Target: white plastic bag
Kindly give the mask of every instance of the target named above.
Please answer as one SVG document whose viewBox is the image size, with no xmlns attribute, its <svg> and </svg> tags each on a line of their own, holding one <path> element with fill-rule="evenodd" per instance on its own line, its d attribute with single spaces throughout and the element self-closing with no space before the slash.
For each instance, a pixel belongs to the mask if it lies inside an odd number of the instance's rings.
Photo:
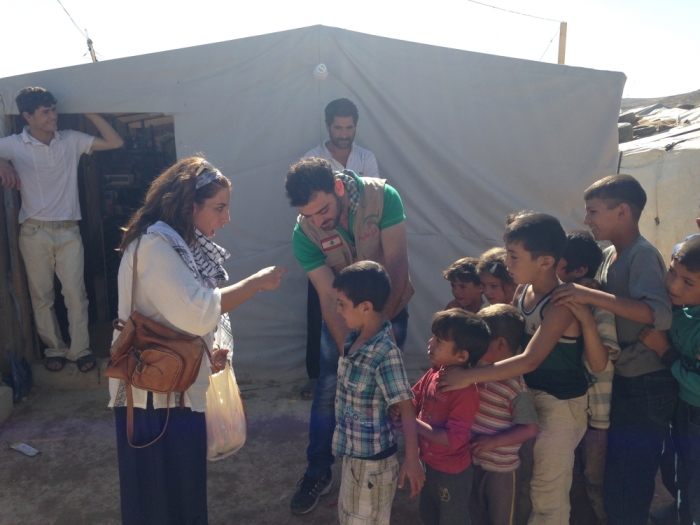
<svg viewBox="0 0 700 525">
<path fill-rule="evenodd" d="M 247 429 L 247 420 L 239 389 L 229 361 L 222 371 L 210 376 L 210 384 L 206 394 L 207 460 L 214 461 L 222 459 L 238 451 L 245 444 Z"/>
</svg>

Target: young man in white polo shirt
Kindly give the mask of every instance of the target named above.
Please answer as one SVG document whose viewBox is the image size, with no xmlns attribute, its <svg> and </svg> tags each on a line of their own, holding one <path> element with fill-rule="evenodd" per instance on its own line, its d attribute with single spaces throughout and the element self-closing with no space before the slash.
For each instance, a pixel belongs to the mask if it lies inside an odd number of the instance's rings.
<svg viewBox="0 0 700 525">
<path fill-rule="evenodd" d="M 74 361 L 83 373 L 95 368 L 96 362 L 89 347 L 88 324 L 88 303 L 83 274 L 84 264 L 84 252 L 78 225 L 81 215 L 78 196 L 77 170 L 80 157 L 93 151 L 116 149 L 123 145 L 123 140 L 103 118 L 95 114 L 85 114 L 100 132 L 102 139 L 72 130 L 58 131 L 57 124 L 56 100 L 50 92 L 38 87 L 28 87 L 21 90 L 16 99 L 18 109 L 29 125 L 19 134 L 0 139 L 0 180 L 3 186 L 20 190 L 22 199 L 19 221 L 21 225 L 19 244 L 27 272 L 30 295 L 38 332 L 43 342 L 47 345 L 45 367 L 51 371 L 60 371 L 67 360 Z M 58 276 L 67 309 L 71 342 L 70 349 L 63 341 L 54 311 L 54 273 Z"/>
</svg>

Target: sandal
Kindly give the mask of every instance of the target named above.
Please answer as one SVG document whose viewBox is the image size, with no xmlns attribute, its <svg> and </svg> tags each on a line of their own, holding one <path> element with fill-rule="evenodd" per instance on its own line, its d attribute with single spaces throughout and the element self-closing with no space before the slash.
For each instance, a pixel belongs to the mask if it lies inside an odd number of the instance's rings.
<svg viewBox="0 0 700 525">
<path fill-rule="evenodd" d="M 300 392 L 302 399 L 307 400 L 313 400 L 316 387 L 318 380 L 315 378 L 310 378 L 302 388 Z"/>
<path fill-rule="evenodd" d="M 46 357 L 44 365 L 47 370 L 51 372 L 56 372 L 60 371 L 64 368 L 66 360 L 64 357 L 56 356 L 52 357 Z"/>
<path fill-rule="evenodd" d="M 79 371 L 83 373 L 88 373 L 96 367 L 97 363 L 95 358 L 91 354 L 78 358 L 75 362 Z"/>
</svg>

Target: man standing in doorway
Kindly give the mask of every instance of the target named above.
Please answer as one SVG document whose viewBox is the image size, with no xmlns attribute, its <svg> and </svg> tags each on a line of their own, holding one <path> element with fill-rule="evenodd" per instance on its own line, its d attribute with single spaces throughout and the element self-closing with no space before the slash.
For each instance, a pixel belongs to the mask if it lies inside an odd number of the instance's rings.
<svg viewBox="0 0 700 525">
<path fill-rule="evenodd" d="M 37 330 L 43 342 L 47 345 L 45 367 L 51 371 L 60 371 L 67 360 L 74 361 L 81 372 L 88 372 L 96 367 L 96 362 L 89 347 L 88 324 L 88 303 L 84 280 L 84 251 L 78 225 L 81 215 L 79 203 L 77 175 L 79 159 L 83 153 L 89 154 L 93 151 L 116 149 L 124 145 L 121 137 L 103 118 L 95 114 L 84 115 L 100 132 L 102 139 L 72 130 L 58 131 L 57 124 L 56 100 L 50 92 L 40 87 L 28 87 L 21 90 L 16 98 L 18 110 L 28 123 L 20 134 L 0 139 L 0 181 L 5 188 L 20 189 L 22 201 L 19 217 L 21 225 L 19 244 L 27 273 L 29 289 Z M 58 276 L 67 308 L 71 341 L 70 349 L 63 341 L 54 310 L 54 273 Z"/>
<path fill-rule="evenodd" d="M 325 108 L 325 121 L 329 139 L 306 153 L 304 157 L 322 158 L 329 161 L 334 171 L 349 170 L 362 177 L 379 177 L 378 165 L 374 154 L 370 151 L 354 144 L 356 129 L 359 113 L 355 104 L 347 98 L 332 100 Z M 319 365 L 321 326 L 321 312 L 318 293 L 309 280 L 307 298 L 307 348 L 306 363 L 309 380 L 302 388 L 301 394 L 304 399 L 312 399 L 320 372 Z"/>
<path fill-rule="evenodd" d="M 335 399 L 338 358 L 349 330 L 336 310 L 336 301 L 332 283 L 338 272 L 350 264 L 362 260 L 371 260 L 384 265 L 391 279 L 392 291 L 383 312 L 383 319 L 391 321 L 397 344 L 401 349 L 405 341 L 408 316 L 406 306 L 414 292 L 409 278 L 404 209 L 399 194 L 382 179 L 358 176 L 350 171 L 334 171 L 330 162 L 320 158 L 304 158 L 291 166 L 286 178 L 285 185 L 290 204 L 300 211 L 293 234 L 293 244 L 295 255 L 319 294 L 323 319 L 320 375 L 312 406 L 307 454 L 308 466 L 291 501 L 291 511 L 296 514 L 304 514 L 314 509 L 320 496 L 329 493 L 332 482 L 331 466 L 333 462 L 332 443 L 335 424 Z"/>
</svg>

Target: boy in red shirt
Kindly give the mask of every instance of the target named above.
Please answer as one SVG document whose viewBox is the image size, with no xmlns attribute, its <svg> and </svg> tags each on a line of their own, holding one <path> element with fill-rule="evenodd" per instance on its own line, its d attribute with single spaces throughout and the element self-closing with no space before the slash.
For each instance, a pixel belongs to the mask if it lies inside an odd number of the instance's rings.
<svg viewBox="0 0 700 525">
<path fill-rule="evenodd" d="M 467 525 L 471 523 L 468 507 L 473 475 L 469 438 L 472 425 L 479 406 L 479 396 L 476 385 L 448 392 L 437 391 L 438 374 L 444 367 L 457 366 L 469 368 L 475 365 L 487 351 L 490 343 L 490 332 L 485 322 L 474 314 L 455 308 L 435 314 L 431 329 L 433 336 L 429 341 L 428 355 L 433 367 L 413 386 L 414 400 L 417 415 L 417 428 L 420 450 L 420 458 L 426 465 L 426 481 L 421 493 L 420 506 L 421 517 L 425 525 Z"/>
</svg>

